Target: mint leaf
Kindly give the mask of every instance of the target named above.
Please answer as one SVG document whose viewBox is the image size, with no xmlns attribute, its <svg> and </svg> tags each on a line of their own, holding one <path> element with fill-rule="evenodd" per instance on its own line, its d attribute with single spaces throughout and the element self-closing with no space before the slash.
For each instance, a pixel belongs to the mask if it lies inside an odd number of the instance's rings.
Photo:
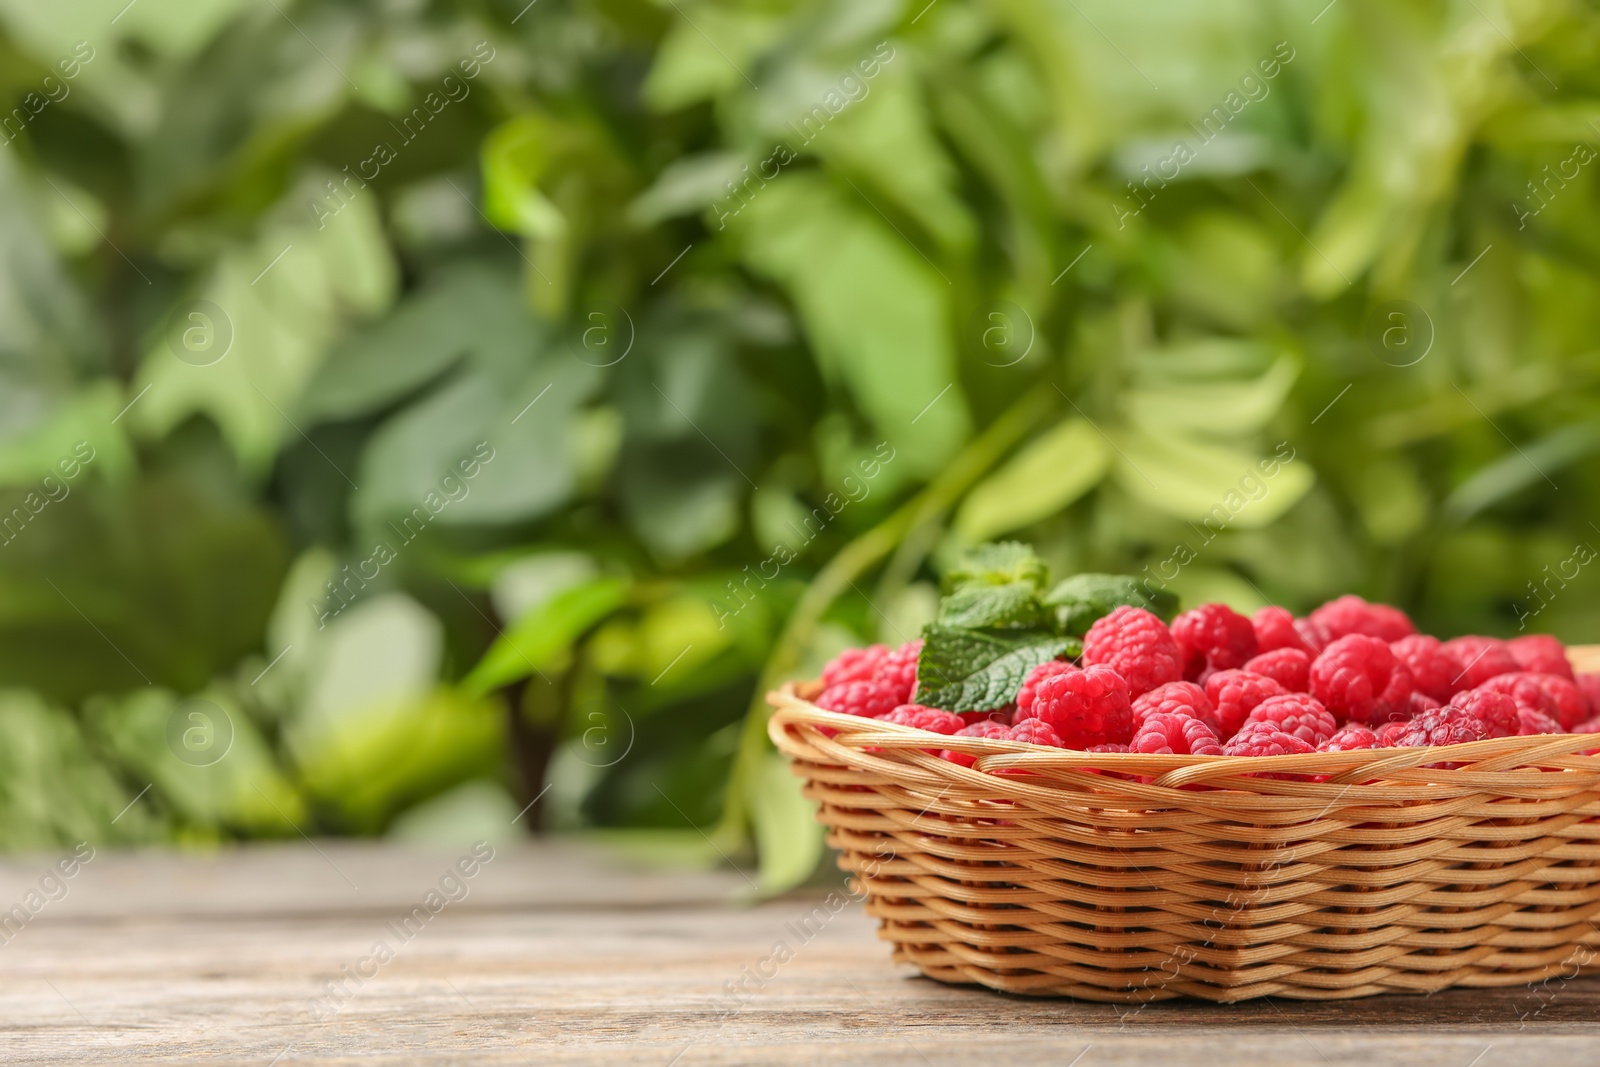
<svg viewBox="0 0 1600 1067">
<path fill-rule="evenodd" d="M 1077 636 L 1085 634 L 1092 623 L 1121 605 L 1132 605 L 1146 609 L 1166 621 L 1170 621 L 1177 608 L 1177 597 L 1163 590 L 1150 590 L 1136 579 L 1129 576 L 1085 573 L 1063 580 L 1042 597 L 1045 606 L 1055 609 L 1057 623 L 1063 632 Z"/>
<path fill-rule="evenodd" d="M 1025 628 L 1048 629 L 1053 627 L 1052 615 L 1038 602 L 1036 585 L 1029 581 L 1018 581 L 1000 585 L 966 585 L 941 600 L 937 620 L 940 624 L 973 629 L 1010 629 Z"/>
<path fill-rule="evenodd" d="M 1016 582 L 1029 582 L 1035 590 L 1042 589 L 1048 578 L 1048 568 L 1029 545 L 1018 542 L 999 542 L 979 545 L 965 552 L 955 566 L 945 576 L 948 587 L 954 591 L 970 584 L 983 585 L 1004 585 Z"/>
<path fill-rule="evenodd" d="M 991 710 L 1013 702 L 1030 669 L 1066 653 L 1079 654 L 1080 642 L 1035 630 L 1016 635 L 997 634 L 934 623 L 924 628 L 924 645 L 918 665 L 917 703 L 954 712 Z"/>
</svg>

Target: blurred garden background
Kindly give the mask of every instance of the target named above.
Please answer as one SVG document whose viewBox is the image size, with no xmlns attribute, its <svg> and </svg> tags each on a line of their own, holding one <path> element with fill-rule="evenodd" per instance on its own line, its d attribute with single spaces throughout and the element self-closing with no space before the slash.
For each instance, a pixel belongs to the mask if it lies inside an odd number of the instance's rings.
<svg viewBox="0 0 1600 1067">
<path fill-rule="evenodd" d="M 585 833 L 691 863 L 754 855 L 770 888 L 807 878 L 823 847 L 795 781 L 764 739 L 760 694 L 853 643 L 912 638 L 933 610 L 940 572 L 966 544 L 1004 536 L 1034 542 L 1059 576 L 1086 569 L 1156 576 L 1184 599 L 1305 608 L 1347 590 L 1397 603 L 1436 634 L 1552 632 L 1571 642 L 1600 641 L 1599 579 L 1584 568 L 1600 541 L 1600 166 L 1600 9 L 1578 2 L 954 0 L 83 0 L 70 4 L 0 1 L 0 849 L 354 835 Z"/>
</svg>

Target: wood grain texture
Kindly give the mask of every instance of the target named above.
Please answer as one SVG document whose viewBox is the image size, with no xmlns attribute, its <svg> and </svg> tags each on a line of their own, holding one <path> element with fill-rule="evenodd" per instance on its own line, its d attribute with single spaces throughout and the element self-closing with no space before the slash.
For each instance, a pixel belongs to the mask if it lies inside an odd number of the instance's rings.
<svg viewBox="0 0 1600 1067">
<path fill-rule="evenodd" d="M 1539 989 L 1473 990 L 1317 1004 L 1265 999 L 1231 1006 L 1181 1001 L 1128 1006 L 1020 998 L 932 982 L 894 965 L 857 902 L 830 914 L 819 891 L 746 906 L 747 885 L 738 873 L 649 873 L 572 843 L 504 848 L 469 881 L 465 897 L 440 908 L 403 941 L 395 929 L 464 851 L 404 851 L 369 844 L 322 842 L 197 856 L 100 853 L 71 880 L 67 897 L 47 905 L 0 948 L 0 1021 L 5 1064 L 151 1063 L 290 1064 L 638 1064 L 650 1067 L 781 1063 L 949 1064 L 1001 1059 L 1091 1066 L 1138 1063 L 1409 1064 L 1469 1067 L 1592 1065 L 1600 1059 L 1600 978 L 1580 978 Z M 368 957 L 379 940 L 396 946 L 395 957 L 358 985 L 336 1013 L 316 1010 L 326 982 Z M 35 886 L 54 856 L 0 864 L 0 910 Z M 727 989 L 748 975 L 743 997 Z"/>
</svg>

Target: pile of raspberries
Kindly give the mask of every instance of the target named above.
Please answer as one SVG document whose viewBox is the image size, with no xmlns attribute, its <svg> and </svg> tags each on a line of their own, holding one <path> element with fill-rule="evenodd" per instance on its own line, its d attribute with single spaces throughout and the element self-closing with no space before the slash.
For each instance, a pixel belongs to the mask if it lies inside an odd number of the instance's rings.
<svg viewBox="0 0 1600 1067">
<path fill-rule="evenodd" d="M 1122 605 L 1091 625 L 1078 661 L 1052 660 L 1033 669 L 1007 707 L 958 714 L 914 703 L 920 642 L 847 650 L 825 667 L 818 707 L 954 736 L 996 738 L 1091 752 L 1256 756 L 1443 745 L 1518 734 L 1600 733 L 1600 674 L 1574 675 L 1560 641 L 1536 634 L 1507 640 L 1472 635 L 1444 641 L 1418 633 L 1403 611 L 1351 595 L 1337 598 L 1300 619 L 1279 607 L 1264 607 L 1248 618 L 1221 604 L 1205 604 L 1177 616 L 1169 626 L 1145 609 Z M 942 757 L 970 767 L 975 757 L 944 749 Z"/>
</svg>

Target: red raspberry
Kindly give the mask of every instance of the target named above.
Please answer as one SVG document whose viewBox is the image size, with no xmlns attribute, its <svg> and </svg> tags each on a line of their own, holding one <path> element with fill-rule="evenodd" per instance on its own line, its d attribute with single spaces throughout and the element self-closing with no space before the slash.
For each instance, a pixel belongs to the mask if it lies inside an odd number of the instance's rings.
<svg viewBox="0 0 1600 1067">
<path fill-rule="evenodd" d="M 1540 711 L 1550 716 L 1562 727 L 1572 726 L 1586 717 L 1586 704 L 1575 683 L 1554 675 L 1519 671 L 1490 678 L 1477 688 L 1481 690 L 1504 693 L 1513 699 L 1519 710 Z"/>
<path fill-rule="evenodd" d="M 1310 650 L 1313 656 L 1320 654 L 1333 639 L 1323 627 L 1308 618 L 1296 618 L 1294 622 L 1295 628 L 1301 639 Z"/>
<path fill-rule="evenodd" d="M 1127 685 L 1118 672 L 1103 665 L 1092 665 L 1081 670 L 1048 677 L 1037 683 L 1031 705 L 1017 712 L 1021 720 L 1042 719 L 1063 740 L 1063 747 L 1083 749 L 1095 744 L 1128 742 L 1132 734 L 1132 717 Z"/>
<path fill-rule="evenodd" d="M 1443 643 L 1443 648 L 1460 663 L 1461 669 L 1452 680 L 1453 688 L 1458 691 L 1475 688 L 1492 677 L 1517 671 L 1519 667 L 1503 641 L 1492 637 L 1466 636 L 1452 639 Z"/>
<path fill-rule="evenodd" d="M 1268 756 L 1304 753 L 1314 751 L 1314 746 L 1300 737 L 1279 730 L 1273 724 L 1264 722 L 1242 729 L 1224 745 L 1224 754 L 1232 756 Z"/>
<path fill-rule="evenodd" d="M 1312 612 L 1310 618 L 1334 640 L 1353 634 L 1361 634 L 1389 642 L 1400 639 L 1416 632 L 1411 620 L 1400 610 L 1385 604 L 1370 603 L 1359 596 L 1345 595 L 1323 605 Z"/>
<path fill-rule="evenodd" d="M 960 717 L 947 711 L 914 704 L 902 704 L 887 714 L 880 717 L 880 721 L 913 727 L 944 735 L 954 734 L 963 729 L 964 725 Z"/>
<path fill-rule="evenodd" d="M 1393 747 L 1415 747 L 1448 745 L 1478 740 L 1490 736 L 1489 727 L 1482 718 L 1455 704 L 1448 705 L 1429 711 L 1402 725 L 1390 742 Z"/>
<path fill-rule="evenodd" d="M 1185 714 L 1154 712 L 1147 716 L 1128 746 L 1129 751 L 1147 754 L 1172 754 L 1221 755 L 1223 750 L 1214 730 L 1202 720 Z"/>
<path fill-rule="evenodd" d="M 1332 714 L 1319 702 L 1309 695 L 1296 693 L 1270 697 L 1260 702 L 1249 713 L 1242 728 L 1254 728 L 1254 724 L 1269 723 L 1283 732 L 1291 734 L 1315 746 L 1333 736 L 1339 727 Z"/>
<path fill-rule="evenodd" d="M 1464 712 L 1484 723 L 1488 737 L 1515 736 L 1520 726 L 1514 700 L 1506 695 L 1487 690 L 1471 690 L 1454 695 L 1444 709 L 1453 708 Z"/>
<path fill-rule="evenodd" d="M 852 681 L 870 681 L 877 665 L 889 651 L 885 645 L 875 644 L 864 648 L 847 648 L 825 666 L 822 672 L 822 679 L 825 689 Z"/>
<path fill-rule="evenodd" d="M 814 700 L 816 705 L 827 710 L 870 718 L 877 718 L 890 713 L 902 702 L 869 681 L 849 681 L 830 687 Z"/>
<path fill-rule="evenodd" d="M 1395 658 L 1386 642 L 1378 638 L 1360 634 L 1349 634 L 1333 641 L 1313 663 L 1310 672 L 1310 692 L 1339 719 L 1370 725 L 1408 716 L 1411 679 L 1409 670 Z"/>
<path fill-rule="evenodd" d="M 1574 727 L 1570 732 L 1582 734 L 1593 734 L 1600 733 L 1600 715 Z"/>
<path fill-rule="evenodd" d="M 1403 720 L 1386 723 L 1379 726 L 1376 731 L 1379 748 L 1387 748 L 1398 747 L 1398 737 L 1405 732 L 1412 720 Z"/>
<path fill-rule="evenodd" d="M 1245 663 L 1242 670 L 1276 680 L 1287 692 L 1306 692 L 1309 688 L 1309 671 L 1313 656 L 1309 652 L 1296 648 L 1280 648 L 1257 655 Z"/>
<path fill-rule="evenodd" d="M 1267 606 L 1256 611 L 1251 620 L 1259 654 L 1285 649 L 1298 650 L 1310 654 L 1313 650 L 1296 627 L 1294 615 L 1282 607 Z"/>
<path fill-rule="evenodd" d="M 874 668 L 871 681 L 887 694 L 894 697 L 897 705 L 912 701 L 916 686 L 918 657 L 923 643 L 921 638 L 906 643 L 883 656 Z"/>
<path fill-rule="evenodd" d="M 1011 727 L 1006 739 L 1051 747 L 1062 748 L 1067 747 L 1054 729 L 1047 723 L 1040 719 L 1030 718 L 1022 721 Z"/>
<path fill-rule="evenodd" d="M 1374 749 L 1380 747 L 1377 735 L 1368 727 L 1353 723 L 1345 726 L 1317 746 L 1317 750 L 1323 752 L 1342 752 Z"/>
<path fill-rule="evenodd" d="M 1542 734 L 1558 734 L 1566 732 L 1558 721 L 1543 711 L 1518 706 L 1517 712 L 1519 720 L 1518 736 L 1524 736 Z"/>
<path fill-rule="evenodd" d="M 1213 673 L 1205 682 L 1205 692 L 1216 710 L 1217 730 L 1220 737 L 1231 737 L 1240 729 L 1253 709 L 1266 699 L 1285 695 L 1288 691 L 1272 678 L 1242 670 L 1226 670 Z"/>
<path fill-rule="evenodd" d="M 1164 684 L 1182 679 L 1179 649 L 1168 628 L 1154 614 L 1140 608 L 1123 604 L 1093 623 L 1084 638 L 1082 665 L 1105 665 L 1117 671 L 1127 682 L 1131 696 L 1138 697 Z"/>
<path fill-rule="evenodd" d="M 1126 744 L 1107 743 L 1093 746 L 1084 751 L 1096 753 L 1126 753 L 1130 751 L 1130 746 Z M 1594 732 L 1600 732 L 1599 728 Z"/>
<path fill-rule="evenodd" d="M 1135 700 L 1132 706 L 1133 723 L 1135 730 L 1141 725 L 1144 718 L 1153 713 L 1186 714 L 1204 721 L 1220 734 L 1220 724 L 1213 705 L 1203 688 L 1191 682 L 1180 681 L 1169 683 L 1147 693 Z"/>
<path fill-rule="evenodd" d="M 1422 692 L 1413 691 L 1409 699 L 1409 716 L 1414 717 L 1422 712 L 1435 709 L 1442 706 L 1441 702 Z"/>
<path fill-rule="evenodd" d="M 1017 711 L 1012 718 L 1014 722 L 1030 716 L 1038 684 L 1046 678 L 1077 672 L 1080 668 L 1069 662 L 1058 660 L 1052 660 L 1034 667 L 1027 676 L 1019 691 L 1016 703 Z"/>
<path fill-rule="evenodd" d="M 1016 709 L 1013 703 L 1002 708 L 982 711 L 961 712 L 957 714 L 965 724 L 970 725 L 982 722 L 998 722 L 1009 727 L 1013 719 Z"/>
<path fill-rule="evenodd" d="M 1506 642 L 1507 649 L 1522 670 L 1533 672 L 1557 675 L 1570 680 L 1574 678 L 1574 673 L 1566 654 L 1565 646 L 1553 636 L 1541 634 L 1532 634 L 1514 638 Z"/>
<path fill-rule="evenodd" d="M 1406 665 L 1412 676 L 1414 689 L 1442 703 L 1462 687 L 1454 681 L 1461 672 L 1461 664 L 1445 650 L 1438 639 L 1429 635 L 1413 634 L 1390 643 L 1390 650 L 1398 660 Z"/>
<path fill-rule="evenodd" d="M 955 732 L 953 736 L 962 737 L 974 737 L 996 739 L 1010 739 L 1011 728 L 1003 723 L 991 720 L 986 720 L 970 724 Z M 966 767 L 972 767 L 977 757 L 970 754 L 943 749 L 940 753 L 941 758 Z"/>
<path fill-rule="evenodd" d="M 1256 653 L 1256 637 L 1250 620 L 1222 604 L 1208 603 L 1177 616 L 1171 626 L 1171 632 L 1180 650 L 1184 678 L 1193 681 L 1200 680 L 1205 672 L 1239 668 Z"/>
<path fill-rule="evenodd" d="M 1587 706 L 1587 713 L 1585 718 L 1600 716 L 1600 674 L 1577 674 L 1574 679 Z"/>
</svg>

